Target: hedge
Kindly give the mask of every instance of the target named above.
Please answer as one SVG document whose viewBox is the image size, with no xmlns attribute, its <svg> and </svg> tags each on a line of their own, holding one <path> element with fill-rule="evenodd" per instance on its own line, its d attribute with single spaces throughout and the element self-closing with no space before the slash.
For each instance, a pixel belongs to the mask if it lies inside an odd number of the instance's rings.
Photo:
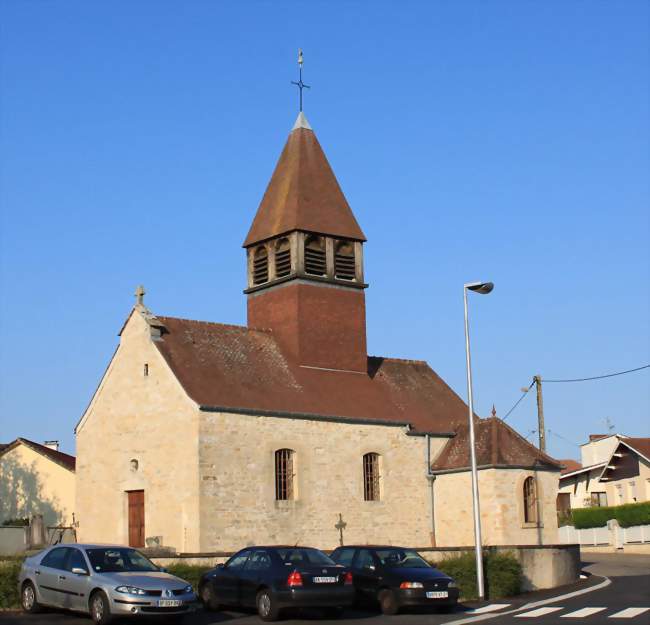
<svg viewBox="0 0 650 625">
<path fill-rule="evenodd" d="M 0 561 L 0 608 L 14 608 L 19 607 L 20 599 L 17 588 L 18 579 L 22 563 L 22 559 L 12 559 L 10 560 L 4 560 Z"/>
<path fill-rule="evenodd" d="M 617 506 L 603 507 L 595 507 L 574 509 L 571 513 L 573 524 L 577 529 L 584 529 L 605 526 L 609 520 L 616 519 L 621 527 L 628 527 L 640 525 L 650 524 L 650 502 L 639 502 L 641 503 L 625 504 Z"/>
<path fill-rule="evenodd" d="M 483 553 L 483 561 L 486 596 L 493 599 L 515 595 L 521 593 L 522 579 L 522 567 L 518 560 L 510 553 Z M 458 556 L 443 560 L 437 564 L 437 568 L 454 579 L 459 586 L 461 597 L 467 600 L 478 598 L 476 578 L 476 562 L 474 553 L 465 552 Z"/>
<path fill-rule="evenodd" d="M 165 567 L 168 572 L 192 584 L 194 590 L 198 592 L 198 586 L 200 579 L 204 572 L 212 569 L 213 567 L 201 565 L 190 565 L 182 563 L 175 563 Z"/>
</svg>

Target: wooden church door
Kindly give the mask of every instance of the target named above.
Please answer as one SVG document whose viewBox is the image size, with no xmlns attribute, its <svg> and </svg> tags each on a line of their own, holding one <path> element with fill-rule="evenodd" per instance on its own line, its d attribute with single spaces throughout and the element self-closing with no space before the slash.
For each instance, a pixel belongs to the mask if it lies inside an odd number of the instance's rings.
<svg viewBox="0 0 650 625">
<path fill-rule="evenodd" d="M 145 543 L 144 539 L 145 535 L 145 521 L 144 498 L 144 490 L 128 491 L 128 514 L 129 536 L 129 547 L 144 547 Z"/>
</svg>

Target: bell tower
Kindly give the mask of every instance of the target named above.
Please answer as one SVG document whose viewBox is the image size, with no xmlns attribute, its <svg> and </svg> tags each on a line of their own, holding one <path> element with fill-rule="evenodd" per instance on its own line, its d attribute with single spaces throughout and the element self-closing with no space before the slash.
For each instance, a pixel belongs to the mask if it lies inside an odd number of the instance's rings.
<svg viewBox="0 0 650 625">
<path fill-rule="evenodd" d="M 301 110 L 286 143 L 243 246 L 247 252 L 248 300 L 248 327 L 271 330 L 284 350 L 302 366 L 367 373 L 364 282 L 363 261 L 363 244 L 366 240 L 341 190 L 324 153 L 308 121 Z"/>
</svg>

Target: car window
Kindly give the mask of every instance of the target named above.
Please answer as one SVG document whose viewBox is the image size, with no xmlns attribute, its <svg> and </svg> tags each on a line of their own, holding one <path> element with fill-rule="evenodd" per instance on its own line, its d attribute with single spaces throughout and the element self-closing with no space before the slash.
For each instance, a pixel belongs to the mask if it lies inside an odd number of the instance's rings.
<svg viewBox="0 0 650 625">
<path fill-rule="evenodd" d="M 332 559 L 339 564 L 346 566 L 351 566 L 355 551 L 353 548 L 342 548 L 344 549 L 339 549 L 332 555 Z"/>
<path fill-rule="evenodd" d="M 318 550 L 311 548 L 282 548 L 276 551 L 286 565 L 298 565 L 313 564 L 323 566 L 331 566 L 336 564 L 329 556 Z"/>
<path fill-rule="evenodd" d="M 363 549 L 357 552 L 357 556 L 355 562 L 355 568 L 360 569 L 369 569 L 374 570 L 375 566 L 374 560 L 370 551 L 366 549 Z"/>
<path fill-rule="evenodd" d="M 241 553 L 234 556 L 226 563 L 225 568 L 234 571 L 243 569 L 250 554 L 250 550 L 245 552 Z"/>
<path fill-rule="evenodd" d="M 430 566 L 416 551 L 409 549 L 384 549 L 376 551 L 377 556 L 383 565 L 390 568 L 430 568 Z"/>
<path fill-rule="evenodd" d="M 86 549 L 86 553 L 90 561 L 92 569 L 97 572 L 103 573 L 114 572 L 148 572 L 159 571 L 159 568 L 143 555 L 136 550 L 129 548 L 112 547 L 110 548 L 96 548 Z"/>
<path fill-rule="evenodd" d="M 271 561 L 270 557 L 268 553 L 264 551 L 255 551 L 251 556 L 246 567 L 247 571 L 263 571 L 271 569 Z"/>
<path fill-rule="evenodd" d="M 72 548 L 68 548 L 68 557 L 66 569 L 71 572 L 73 568 L 79 568 L 87 571 L 88 567 L 86 563 L 82 553 L 77 549 Z"/>
<path fill-rule="evenodd" d="M 45 556 L 41 562 L 41 565 L 52 568 L 57 569 L 65 570 L 65 561 L 67 556 L 68 548 L 56 548 L 51 551 Z"/>
</svg>

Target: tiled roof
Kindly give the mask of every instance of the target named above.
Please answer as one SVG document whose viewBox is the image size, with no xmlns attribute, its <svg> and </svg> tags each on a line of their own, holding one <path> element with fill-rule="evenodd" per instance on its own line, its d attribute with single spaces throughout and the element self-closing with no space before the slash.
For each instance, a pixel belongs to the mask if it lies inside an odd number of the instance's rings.
<svg viewBox="0 0 650 625">
<path fill-rule="evenodd" d="M 299 366 L 286 358 L 270 332 L 249 329 L 245 327 L 164 317 L 156 317 L 165 329 L 155 344 L 190 398 L 202 407 L 259 414 L 278 413 L 288 416 L 312 416 L 409 424 L 419 432 L 450 433 L 467 420 L 467 405 L 454 392 L 425 362 L 376 357 L 368 357 L 368 373 L 337 371 Z"/>
<path fill-rule="evenodd" d="M 321 147 L 313 131 L 302 125 L 292 130 L 286 143 L 244 243 L 245 247 L 260 241 L 295 230 L 327 234 L 343 238 L 365 241 L 365 236 L 356 220 Z"/>
<path fill-rule="evenodd" d="M 76 457 L 50 448 L 27 439 L 20 437 L 13 442 L 0 447 L 0 454 L 6 453 L 20 444 L 23 444 L 40 454 L 47 457 L 57 463 L 63 466 L 71 471 L 75 471 Z"/>
<path fill-rule="evenodd" d="M 561 463 L 542 452 L 528 442 L 500 419 L 496 417 L 477 420 L 475 427 L 475 442 L 477 462 L 477 466 L 515 466 L 545 468 L 556 470 L 560 469 Z M 469 447 L 469 427 L 463 423 L 458 430 L 458 435 L 447 444 L 432 465 L 433 471 L 447 471 L 467 468 L 471 466 Z"/>
<path fill-rule="evenodd" d="M 561 470 L 562 475 L 576 471 L 582 469 L 582 464 L 572 459 L 563 459 L 558 461 L 565 467 Z"/>
<path fill-rule="evenodd" d="M 629 437 L 621 438 L 621 442 L 624 443 L 633 449 L 638 453 L 642 455 L 647 459 L 650 459 L 650 438 Z"/>
</svg>

